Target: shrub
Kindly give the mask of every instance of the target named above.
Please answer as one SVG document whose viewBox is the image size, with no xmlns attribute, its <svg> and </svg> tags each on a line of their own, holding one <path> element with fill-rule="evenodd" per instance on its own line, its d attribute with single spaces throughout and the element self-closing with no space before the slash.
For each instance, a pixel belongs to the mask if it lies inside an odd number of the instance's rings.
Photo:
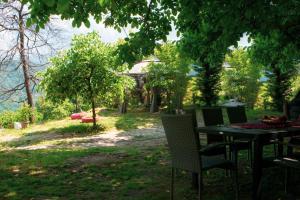
<svg viewBox="0 0 300 200">
<path fill-rule="evenodd" d="M 50 101 L 48 101 L 42 98 L 40 98 L 36 104 L 37 112 L 40 113 L 41 117 L 42 120 L 61 119 L 70 115 L 74 109 L 74 105 L 68 100 L 66 100 L 62 103 L 60 104 L 56 104 Z"/>
<path fill-rule="evenodd" d="M 13 122 L 18 121 L 16 120 L 17 118 L 16 112 L 12 111 L 4 111 L 6 112 L 2 112 L 0 115 L 0 125 L 4 128 L 12 128 L 13 126 Z"/>
<path fill-rule="evenodd" d="M 35 113 L 32 112 L 34 112 L 30 107 L 28 104 L 22 104 L 15 113 L 16 117 L 15 120 L 18 121 L 25 122 L 29 121 L 30 117 Z"/>
</svg>

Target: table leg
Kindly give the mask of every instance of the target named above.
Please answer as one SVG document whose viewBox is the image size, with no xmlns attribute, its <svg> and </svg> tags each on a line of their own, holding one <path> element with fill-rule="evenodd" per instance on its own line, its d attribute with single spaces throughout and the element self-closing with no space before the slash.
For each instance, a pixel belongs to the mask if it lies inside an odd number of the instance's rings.
<svg viewBox="0 0 300 200">
<path fill-rule="evenodd" d="M 193 171 L 192 176 L 192 186 L 194 189 L 198 189 L 198 183 L 199 185 L 198 180 L 198 173 L 194 173 Z"/>
<path fill-rule="evenodd" d="M 277 138 L 279 142 L 278 147 L 278 157 L 283 157 L 283 147 L 282 143 L 283 141 L 283 137 L 280 135 L 278 135 Z"/>
<path fill-rule="evenodd" d="M 260 200 L 261 198 L 261 183 L 263 164 L 263 142 L 261 138 L 257 138 L 253 141 L 254 143 L 254 147 L 253 152 L 254 150 L 253 164 L 252 179 L 253 183 L 252 190 L 252 199 L 255 200 Z"/>
</svg>

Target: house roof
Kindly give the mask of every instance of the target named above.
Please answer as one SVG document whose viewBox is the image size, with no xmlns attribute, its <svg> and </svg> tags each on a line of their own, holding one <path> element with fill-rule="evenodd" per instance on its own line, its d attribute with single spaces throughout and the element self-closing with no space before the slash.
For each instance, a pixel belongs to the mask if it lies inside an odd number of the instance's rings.
<svg viewBox="0 0 300 200">
<path fill-rule="evenodd" d="M 146 72 L 147 67 L 150 63 L 154 62 L 156 63 L 161 62 L 157 59 L 152 59 L 154 60 L 144 60 L 136 64 L 129 70 L 128 74 L 145 74 Z"/>
</svg>

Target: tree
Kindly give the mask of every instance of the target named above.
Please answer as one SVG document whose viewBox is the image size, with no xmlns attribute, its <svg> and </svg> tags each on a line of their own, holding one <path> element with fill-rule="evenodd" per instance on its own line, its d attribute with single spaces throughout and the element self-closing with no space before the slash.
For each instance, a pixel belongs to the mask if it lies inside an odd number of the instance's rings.
<svg viewBox="0 0 300 200">
<path fill-rule="evenodd" d="M 263 1 L 258 0 L 248 1 L 233 0 L 224 2 L 216 0 L 209 1 L 189 0 L 149 0 L 151 1 L 143 0 L 138 1 L 134 0 L 119 1 L 105 0 L 94 1 L 68 0 L 53 0 L 49 1 L 31 0 L 25 0 L 31 4 L 31 14 L 32 18 L 31 22 L 42 26 L 49 21 L 49 17 L 54 14 L 58 14 L 64 19 L 73 19 L 73 26 L 79 26 L 83 23 L 89 26 L 89 15 L 93 16 L 98 22 L 102 21 L 107 25 L 119 29 L 128 25 L 138 29 L 139 31 L 130 35 L 130 40 L 124 47 L 125 57 L 133 59 L 137 57 L 140 53 L 147 54 L 154 50 L 156 41 L 166 39 L 167 34 L 171 31 L 171 25 L 173 22 L 180 33 L 186 33 L 187 28 L 195 33 L 201 31 L 197 23 L 203 23 L 205 32 L 207 27 L 213 30 L 211 35 L 207 35 L 207 38 L 214 38 L 224 42 L 227 47 L 236 44 L 243 33 L 247 33 L 254 37 L 257 34 L 269 35 L 269 33 L 275 30 L 279 30 L 285 37 L 284 43 L 295 43 L 298 50 L 300 47 L 300 42 L 297 37 L 300 30 L 298 23 L 300 21 L 299 6 L 300 2 L 295 0 L 289 1 L 277 1 L 275 2 L 271 0 Z M 215 40 L 211 40 L 207 43 L 213 44 Z M 216 49 L 223 50 L 223 45 Z M 222 33 L 215 36 L 217 32 Z"/>
<path fill-rule="evenodd" d="M 200 65 L 203 72 L 199 74 L 198 84 L 202 94 L 202 100 L 208 105 L 214 104 L 217 100 L 219 87 L 219 79 L 221 68 L 227 49 L 232 45 L 236 45 L 241 36 L 246 33 L 253 38 L 259 35 L 266 37 L 270 37 L 273 31 L 279 31 L 282 35 L 280 42 L 286 45 L 294 45 L 298 52 L 300 48 L 300 41 L 298 37 L 300 30 L 299 22 L 300 18 L 299 6 L 300 2 L 296 0 L 286 1 L 275 1 L 271 0 L 263 1 L 258 0 L 246 1 L 235 0 L 225 1 L 214 0 L 210 1 L 188 0 L 142 0 L 138 1 L 134 0 L 121 1 L 103 0 L 98 1 L 64 0 L 53 0 L 49 1 L 29 0 L 31 6 L 32 22 L 40 25 L 44 24 L 48 21 L 51 14 L 61 14 L 62 18 L 67 19 L 73 19 L 73 24 L 78 26 L 82 23 L 89 25 L 88 18 L 90 14 L 98 21 L 103 21 L 106 25 L 111 26 L 117 29 L 130 25 L 138 30 L 127 38 L 127 43 L 120 47 L 121 58 L 130 64 L 142 54 L 149 54 L 153 52 L 156 42 L 160 40 L 165 40 L 167 35 L 171 30 L 171 24 L 174 23 L 178 33 L 182 35 L 181 41 L 186 45 L 185 51 Z"/>
<path fill-rule="evenodd" d="M 182 104 L 183 98 L 185 94 L 188 80 L 188 74 L 190 70 L 189 65 L 188 59 L 184 58 L 180 53 L 178 49 L 175 44 L 169 42 L 157 47 L 154 54 L 160 61 L 160 63 L 151 63 L 147 70 L 147 80 L 146 87 L 152 88 L 152 99 L 151 103 L 150 112 L 158 112 L 157 96 L 160 93 L 165 93 L 166 97 L 167 108 L 169 112 L 174 109 L 182 109 Z"/>
<path fill-rule="evenodd" d="M 297 48 L 297 44 L 287 43 L 283 43 L 285 35 L 278 31 L 274 31 L 268 36 L 259 35 L 254 39 L 254 43 L 251 48 L 252 60 L 256 62 L 265 66 L 265 74 L 268 78 L 269 93 L 272 97 L 275 109 L 282 111 L 284 102 L 285 102 L 290 94 L 291 90 L 291 82 L 296 74 L 296 64 L 298 64 L 300 59 L 300 53 Z"/>
<path fill-rule="evenodd" d="M 166 41 L 167 36 L 172 29 L 171 21 L 175 21 L 169 6 L 160 4 L 160 1 L 154 0 L 149 1 L 145 0 L 135 1 L 136 0 L 122 1 L 101 0 L 99 1 L 85 1 L 77 0 L 73 1 L 67 0 L 53 0 L 47 1 L 25 0 L 31 4 L 31 22 L 40 26 L 48 22 L 51 15 L 61 15 L 61 19 L 73 19 L 73 25 L 78 27 L 82 24 L 84 24 L 88 27 L 90 26 L 89 17 L 92 16 L 98 22 L 102 21 L 105 25 L 113 27 L 119 31 L 128 25 L 140 31 L 134 32 L 129 34 L 129 38 L 126 39 L 127 42 L 119 46 L 119 50 L 121 53 L 120 59 L 132 65 L 136 60 L 140 60 L 145 55 L 150 55 L 153 51 L 156 45 L 156 41 L 161 40 Z"/>
<path fill-rule="evenodd" d="M 36 25 L 26 26 L 30 20 L 28 6 L 19 0 L 10 0 L 5 2 L 0 3 L 0 33 L 3 34 L 10 35 L 12 39 L 8 47 L 0 50 L 0 68 L 3 73 L 3 76 L 10 76 L 7 74 L 10 74 L 20 70 L 23 75 L 23 80 L 13 84 L 3 83 L 0 88 L 1 96 L 0 100 L 5 101 L 10 100 L 14 95 L 19 97 L 19 93 L 25 89 L 27 102 L 32 109 L 34 108 L 34 102 L 32 92 L 37 80 L 35 76 L 36 71 L 40 70 L 39 67 L 44 66 L 45 62 L 43 59 L 43 52 L 49 52 L 55 49 L 50 44 L 51 37 L 58 34 L 58 30 L 52 27 L 50 23 L 46 24 L 45 29 L 40 32 L 36 32 Z M 32 114 L 29 121 L 34 122 L 34 117 Z M 4 79 L 6 77 L 0 77 Z"/>
<path fill-rule="evenodd" d="M 257 97 L 260 85 L 259 80 L 261 76 L 261 66 L 257 64 L 252 64 L 251 58 L 246 50 L 240 48 L 234 50 L 229 54 L 227 54 L 224 62 L 230 66 L 224 68 L 223 77 L 223 86 L 222 88 L 226 98 L 235 98 L 240 101 L 244 102 L 251 108 L 253 108 Z"/>
<path fill-rule="evenodd" d="M 208 26 L 204 22 L 194 21 L 194 27 L 185 26 L 187 27 L 181 30 L 184 31 L 182 38 L 180 42 L 181 50 L 184 54 L 190 57 L 198 64 L 194 66 L 195 70 L 197 73 L 197 87 L 201 93 L 200 102 L 204 102 L 205 105 L 209 106 L 216 105 L 218 98 L 220 89 L 220 76 L 221 74 L 223 61 L 227 50 L 227 42 L 218 40 L 219 35 L 223 33 Z"/>
<path fill-rule="evenodd" d="M 86 35 L 79 35 L 74 37 L 72 41 L 71 48 L 65 52 L 63 52 L 51 59 L 52 66 L 48 68 L 43 75 L 43 79 L 41 82 L 41 88 L 45 91 L 46 97 L 55 101 L 75 98 L 76 96 L 80 96 L 84 102 L 91 104 L 93 116 L 93 127 L 96 128 L 96 104 L 103 104 L 111 98 L 111 94 L 117 93 L 122 87 L 124 78 L 120 75 L 124 69 L 124 66 L 118 66 L 116 60 L 115 49 L 112 45 L 104 44 L 97 33 L 93 32 Z"/>
</svg>

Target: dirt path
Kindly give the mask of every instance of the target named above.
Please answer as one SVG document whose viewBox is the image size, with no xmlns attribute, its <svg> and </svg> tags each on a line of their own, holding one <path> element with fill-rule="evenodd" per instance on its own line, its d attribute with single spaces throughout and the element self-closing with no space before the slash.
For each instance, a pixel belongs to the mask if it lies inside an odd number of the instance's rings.
<svg viewBox="0 0 300 200">
<path fill-rule="evenodd" d="M 39 135 L 31 135 L 21 138 L 6 137 L 2 137 L 0 143 L 4 141 L 7 145 L 1 150 L 11 150 L 15 149 L 22 150 L 48 149 L 51 148 L 88 148 L 92 147 L 115 146 L 149 146 L 158 145 L 166 143 L 164 132 L 162 127 L 157 125 L 157 126 L 141 128 L 127 131 L 124 131 L 115 129 L 94 135 L 89 135 L 82 137 L 65 137 L 54 132 L 50 132 L 45 134 Z M 20 145 L 16 144 L 10 145 L 14 143 L 20 143 Z"/>
</svg>

